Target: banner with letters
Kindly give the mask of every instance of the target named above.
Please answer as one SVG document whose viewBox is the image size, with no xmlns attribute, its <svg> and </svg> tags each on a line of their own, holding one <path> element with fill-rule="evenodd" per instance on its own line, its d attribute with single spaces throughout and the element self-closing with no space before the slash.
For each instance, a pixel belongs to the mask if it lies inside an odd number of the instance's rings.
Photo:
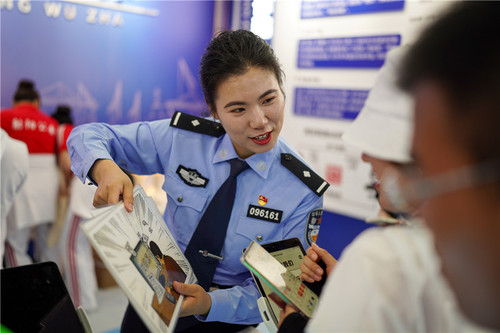
<svg viewBox="0 0 500 333">
<path fill-rule="evenodd" d="M 177 110 L 199 115 L 207 111 L 198 81 L 198 69 L 200 58 L 213 34 L 214 1 L 169 1 L 63 0 L 59 1 L 1 0 L 1 108 L 9 108 L 19 80 L 26 78 L 34 81 L 41 96 L 42 111 L 51 114 L 59 103 L 71 106 L 76 124 L 99 121 L 115 124 L 170 117 Z"/>
</svg>

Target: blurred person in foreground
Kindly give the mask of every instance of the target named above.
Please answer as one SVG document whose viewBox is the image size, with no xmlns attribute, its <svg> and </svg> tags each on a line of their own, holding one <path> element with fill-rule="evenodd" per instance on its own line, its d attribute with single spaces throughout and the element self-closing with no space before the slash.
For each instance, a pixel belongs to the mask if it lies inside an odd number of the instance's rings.
<svg viewBox="0 0 500 333">
<path fill-rule="evenodd" d="M 381 208 L 397 216 L 411 221 L 410 226 L 403 225 L 383 228 L 371 228 L 361 234 L 346 248 L 338 262 L 326 251 L 315 244 L 309 248 L 301 266 L 301 279 L 309 282 L 320 281 L 324 272 L 317 263 L 321 259 L 326 265 L 327 280 L 320 296 L 320 301 L 304 331 L 309 332 L 455 332 L 470 331 L 473 327 L 464 320 L 457 308 L 454 297 L 440 271 L 440 264 L 434 249 L 431 233 L 418 219 L 418 210 L 412 206 L 399 207 L 393 203 L 390 185 L 397 181 L 405 181 L 405 173 L 414 163 L 409 153 L 412 134 L 412 114 L 413 106 L 411 98 L 396 87 L 396 78 L 400 62 L 408 48 L 402 47 L 390 51 L 360 114 L 344 134 L 343 141 L 363 151 L 362 159 L 370 164 L 378 181 L 374 187 L 378 191 Z M 279 332 L 301 332 L 307 321 L 288 305 L 281 316 L 282 322 Z"/>
<path fill-rule="evenodd" d="M 413 94 L 415 101 L 415 118 L 412 151 L 417 167 L 412 183 L 401 187 L 401 192 L 408 202 L 420 203 L 421 213 L 434 235 L 437 252 L 442 260 L 443 271 L 457 297 L 460 307 L 469 318 L 480 324 L 500 330 L 500 129 L 500 29 L 500 2 L 471 2 L 458 2 L 437 21 L 426 29 L 410 51 L 403 63 L 399 81 L 402 87 Z"/>
</svg>

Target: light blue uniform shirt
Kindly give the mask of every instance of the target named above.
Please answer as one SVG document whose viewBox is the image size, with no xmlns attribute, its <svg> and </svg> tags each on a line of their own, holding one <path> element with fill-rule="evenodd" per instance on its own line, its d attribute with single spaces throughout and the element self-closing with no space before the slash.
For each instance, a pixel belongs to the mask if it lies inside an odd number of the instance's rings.
<svg viewBox="0 0 500 333">
<path fill-rule="evenodd" d="M 230 167 L 229 159 L 238 157 L 228 134 L 215 137 L 169 126 L 170 119 L 113 126 L 100 123 L 86 124 L 75 128 L 67 141 L 73 171 L 84 182 L 90 168 L 97 159 L 112 159 L 121 167 L 134 174 L 148 174 L 161 173 L 165 175 L 163 187 L 169 197 L 164 216 L 165 221 L 178 243 L 180 248 L 184 251 L 205 210 L 216 192 L 229 175 Z M 281 153 L 290 153 L 299 156 L 281 136 L 273 149 L 265 153 L 255 154 L 245 160 L 251 166 L 237 177 L 237 192 L 222 251 L 223 260 L 219 262 L 213 280 L 216 284 L 234 286 L 228 289 L 219 289 L 209 293 L 212 303 L 208 317 L 197 317 L 202 320 L 249 324 L 257 323 L 262 321 L 256 302 L 260 295 L 248 270 L 240 262 L 242 251 L 253 240 L 258 240 L 262 244 L 298 236 L 305 248 L 309 246 L 306 240 L 307 222 L 310 212 L 322 209 L 323 200 L 290 171 L 281 164 Z M 258 217 L 247 217 L 251 205 L 283 212 L 278 217 L 273 213 L 273 223 Z M 206 180 L 205 187 L 186 183 L 177 171 L 181 169 L 194 171 Z M 259 203 L 259 195 L 268 199 L 263 207 Z"/>
</svg>

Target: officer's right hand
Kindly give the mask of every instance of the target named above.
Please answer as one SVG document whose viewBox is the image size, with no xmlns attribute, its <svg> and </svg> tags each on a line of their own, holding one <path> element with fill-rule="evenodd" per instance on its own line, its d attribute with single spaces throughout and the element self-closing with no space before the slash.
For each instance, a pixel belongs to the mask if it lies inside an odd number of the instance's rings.
<svg viewBox="0 0 500 333">
<path fill-rule="evenodd" d="M 132 212 L 133 208 L 133 185 L 130 179 L 120 168 L 114 161 L 107 159 L 100 159 L 95 161 L 88 174 L 97 182 L 98 187 L 94 196 L 93 205 L 96 207 L 118 203 L 122 198 L 127 212 Z"/>
<path fill-rule="evenodd" d="M 185 296 L 181 309 L 180 314 L 181 317 L 193 315 L 199 315 L 206 316 L 210 312 L 211 306 L 211 297 L 200 285 L 196 284 L 187 284 L 176 281 L 173 281 L 173 286 L 176 292 L 180 294 Z"/>
<path fill-rule="evenodd" d="M 300 266 L 301 273 L 300 278 L 305 281 L 313 283 L 313 282 L 321 280 L 323 274 L 325 273 L 321 267 L 316 263 L 322 259 L 326 266 L 326 274 L 329 275 L 338 261 L 335 258 L 325 250 L 321 248 L 314 242 L 311 247 L 306 250 L 307 255 L 303 259 L 302 263 Z"/>
</svg>

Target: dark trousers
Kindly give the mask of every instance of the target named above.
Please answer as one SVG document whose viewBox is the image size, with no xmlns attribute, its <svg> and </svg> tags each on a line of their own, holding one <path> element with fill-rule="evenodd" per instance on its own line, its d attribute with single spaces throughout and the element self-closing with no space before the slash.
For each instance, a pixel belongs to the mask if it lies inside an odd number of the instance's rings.
<svg viewBox="0 0 500 333">
<path fill-rule="evenodd" d="M 238 332 L 250 326 L 256 327 L 257 325 L 243 325 L 220 322 L 203 322 L 199 321 L 193 316 L 179 318 L 174 332 L 185 333 L 197 333 L 201 332 L 206 333 L 229 333 Z M 132 306 L 129 303 L 122 322 L 121 329 L 121 333 L 136 333 L 149 332 L 149 331 L 140 318 Z"/>
</svg>

